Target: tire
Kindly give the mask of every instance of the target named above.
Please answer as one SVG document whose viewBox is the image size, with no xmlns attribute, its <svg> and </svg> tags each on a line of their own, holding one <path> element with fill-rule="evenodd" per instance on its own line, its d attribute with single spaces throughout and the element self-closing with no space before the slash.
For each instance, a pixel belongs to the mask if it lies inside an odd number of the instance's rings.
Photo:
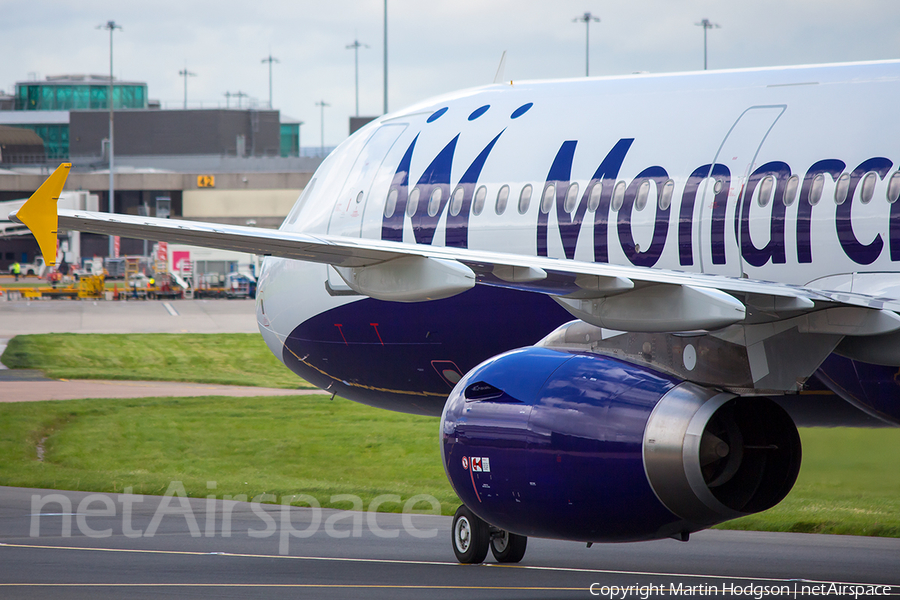
<svg viewBox="0 0 900 600">
<path fill-rule="evenodd" d="M 491 536 L 490 548 L 493 555 L 499 563 L 517 563 L 521 561 L 525 554 L 527 545 L 527 537 L 501 530 L 498 534 Z"/>
<path fill-rule="evenodd" d="M 455 514 L 451 531 L 454 554 L 459 562 L 465 564 L 473 564 L 482 563 L 487 555 L 490 538 L 489 526 L 474 514 L 464 505 L 458 508 Z"/>
</svg>

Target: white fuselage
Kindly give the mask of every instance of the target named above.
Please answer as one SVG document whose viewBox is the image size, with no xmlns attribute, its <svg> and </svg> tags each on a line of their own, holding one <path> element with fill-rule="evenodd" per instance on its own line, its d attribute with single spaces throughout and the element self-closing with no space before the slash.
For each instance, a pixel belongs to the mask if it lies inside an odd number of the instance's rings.
<svg viewBox="0 0 900 600">
<path fill-rule="evenodd" d="M 865 292 L 892 287 L 900 257 L 900 205 L 893 204 L 900 192 L 896 166 L 900 152 L 892 105 L 900 90 L 900 61 L 859 64 L 498 84 L 437 98 L 375 121 L 342 144 L 325 160 L 282 228 L 287 230 L 468 248 L 725 275 L 815 287 L 818 279 L 830 288 Z M 328 296 L 323 283 L 339 290 L 343 282 L 329 266 L 286 264 L 271 258 L 262 296 L 271 304 L 263 330 L 275 345 L 306 317 L 353 300 L 353 296 Z M 285 306 L 264 289 L 270 285 L 303 287 L 303 306 L 283 295 Z M 293 273 L 275 284 L 276 273 Z M 456 193 L 466 201 L 452 203 Z"/>
</svg>

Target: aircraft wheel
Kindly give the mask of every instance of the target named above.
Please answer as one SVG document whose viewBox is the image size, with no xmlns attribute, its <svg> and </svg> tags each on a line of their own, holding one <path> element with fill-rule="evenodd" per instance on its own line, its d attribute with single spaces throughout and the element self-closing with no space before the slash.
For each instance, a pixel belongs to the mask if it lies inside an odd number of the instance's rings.
<svg viewBox="0 0 900 600">
<path fill-rule="evenodd" d="M 484 562 L 490 543 L 490 533 L 488 525 L 463 505 L 458 508 L 454 517 L 452 529 L 452 537 L 453 549 L 458 561 L 465 564 L 474 564 Z"/>
<path fill-rule="evenodd" d="M 498 533 L 492 535 L 490 545 L 491 552 L 497 561 L 501 563 L 519 563 L 525 555 L 527 543 L 527 537 L 502 530 Z"/>
</svg>

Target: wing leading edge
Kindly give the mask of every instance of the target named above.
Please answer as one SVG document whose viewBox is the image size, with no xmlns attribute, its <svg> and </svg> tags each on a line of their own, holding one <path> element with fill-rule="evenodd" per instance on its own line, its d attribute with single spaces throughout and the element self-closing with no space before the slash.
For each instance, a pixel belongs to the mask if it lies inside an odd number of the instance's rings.
<svg viewBox="0 0 900 600">
<path fill-rule="evenodd" d="M 421 301 L 452 296 L 477 284 L 497 286 L 552 295 L 573 315 L 599 327 L 632 331 L 677 332 L 720 329 L 734 323 L 776 322 L 826 309 L 854 309 L 811 321 L 810 331 L 853 335 L 877 335 L 900 330 L 900 300 L 851 293 L 826 291 L 786 284 L 634 266 L 625 266 L 467 249 L 311 234 L 212 223 L 71 210 L 58 210 L 55 204 L 71 165 L 62 164 L 20 210 L 10 214 L 10 219 L 27 225 L 38 240 L 47 263 L 54 264 L 56 228 L 224 249 L 332 265 L 356 293 L 384 300 Z"/>
</svg>

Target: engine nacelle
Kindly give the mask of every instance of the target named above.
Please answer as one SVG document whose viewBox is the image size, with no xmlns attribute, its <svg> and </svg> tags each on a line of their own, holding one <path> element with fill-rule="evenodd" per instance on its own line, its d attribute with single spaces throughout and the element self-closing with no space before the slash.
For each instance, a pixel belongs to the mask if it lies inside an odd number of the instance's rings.
<svg viewBox="0 0 900 600">
<path fill-rule="evenodd" d="M 494 357 L 469 372 L 453 389 L 442 414 L 442 452 L 445 470 L 458 496 L 475 514 L 496 527 L 523 535 L 584 541 L 629 541 L 677 537 L 723 521 L 770 508 L 782 500 L 792 488 L 799 471 L 801 454 L 799 435 L 788 414 L 768 398 L 744 398 L 703 388 L 615 358 L 590 354 L 576 354 L 542 348 L 525 348 Z"/>
</svg>

